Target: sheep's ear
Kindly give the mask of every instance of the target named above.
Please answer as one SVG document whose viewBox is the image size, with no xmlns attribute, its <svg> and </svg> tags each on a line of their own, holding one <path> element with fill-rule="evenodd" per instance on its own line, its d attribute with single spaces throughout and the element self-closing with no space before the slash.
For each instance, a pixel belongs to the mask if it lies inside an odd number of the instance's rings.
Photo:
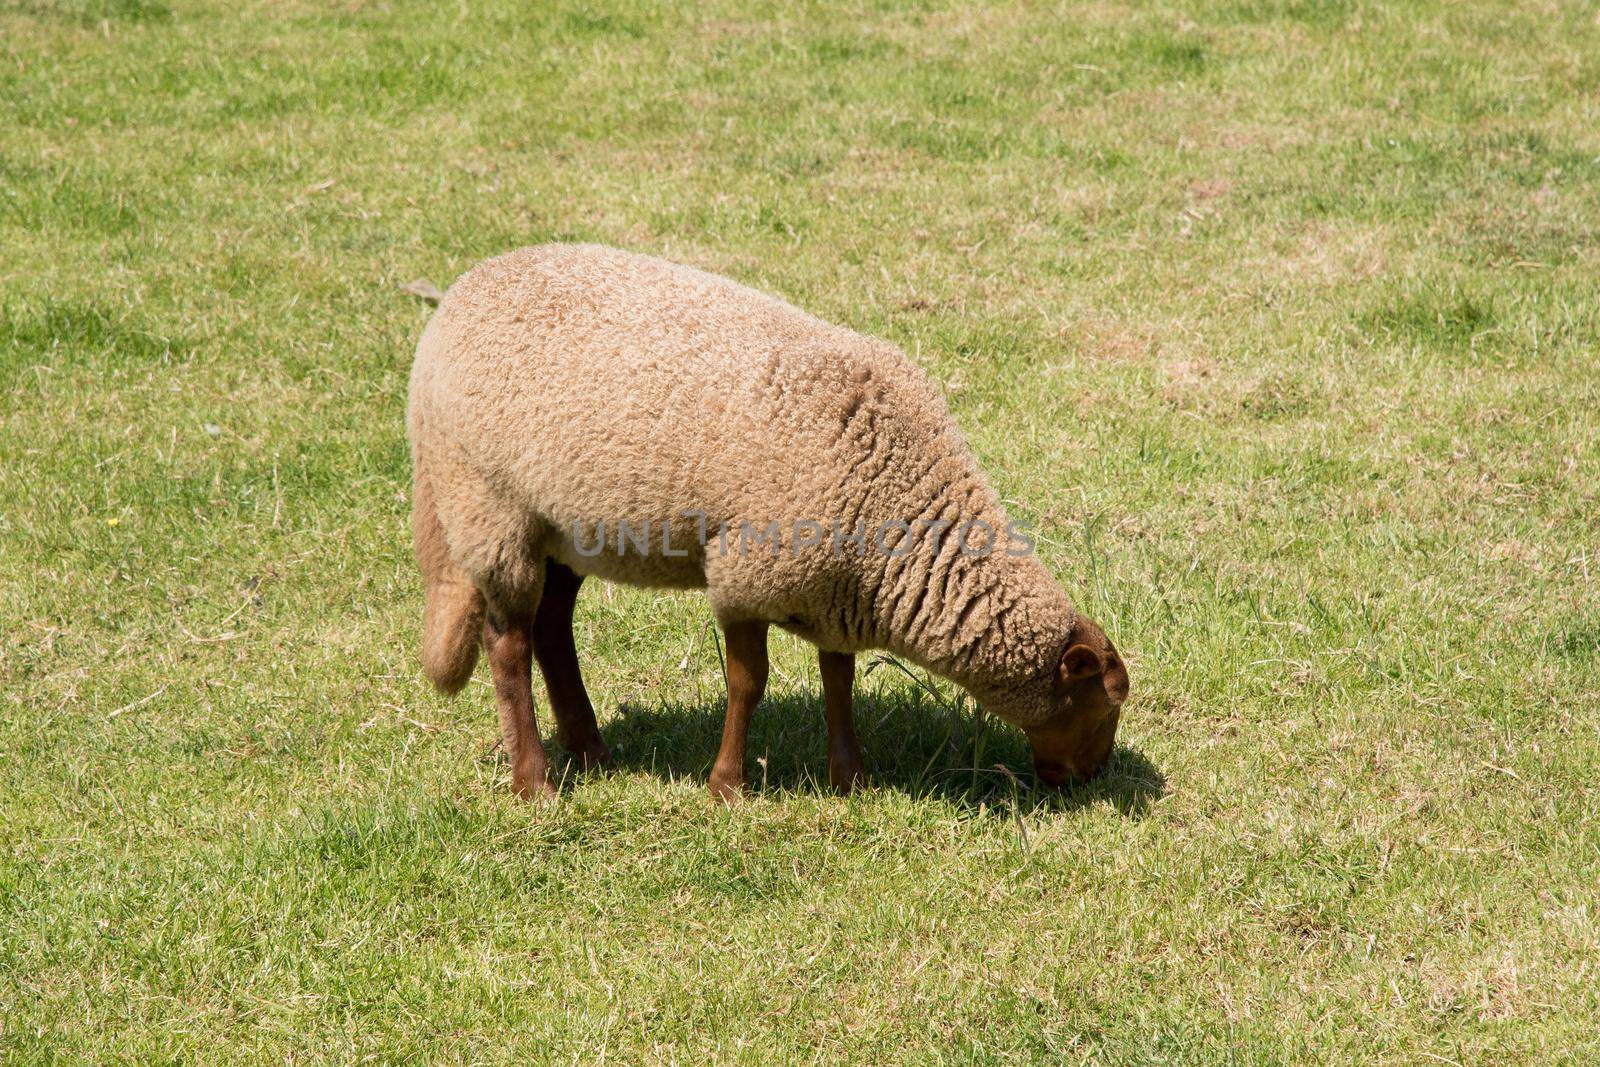
<svg viewBox="0 0 1600 1067">
<path fill-rule="evenodd" d="M 1105 668 L 1102 656 L 1089 646 L 1081 643 L 1071 645 L 1064 651 L 1057 673 L 1058 680 L 1062 682 L 1078 681 L 1102 674 Z"/>
</svg>

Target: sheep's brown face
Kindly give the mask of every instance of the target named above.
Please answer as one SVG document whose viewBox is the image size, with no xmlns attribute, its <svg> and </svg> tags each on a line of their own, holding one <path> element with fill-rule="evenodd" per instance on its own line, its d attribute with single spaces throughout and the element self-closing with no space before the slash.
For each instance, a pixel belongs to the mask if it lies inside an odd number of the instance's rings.
<svg viewBox="0 0 1600 1067">
<path fill-rule="evenodd" d="M 1076 623 L 1056 671 L 1052 696 L 1053 715 L 1044 722 L 1025 729 L 1033 750 L 1036 774 L 1039 780 L 1052 787 L 1064 784 L 1070 777 L 1089 779 L 1100 773 L 1111 753 L 1122 706 L 1130 691 L 1127 666 L 1098 625 L 1084 617 Z"/>
</svg>

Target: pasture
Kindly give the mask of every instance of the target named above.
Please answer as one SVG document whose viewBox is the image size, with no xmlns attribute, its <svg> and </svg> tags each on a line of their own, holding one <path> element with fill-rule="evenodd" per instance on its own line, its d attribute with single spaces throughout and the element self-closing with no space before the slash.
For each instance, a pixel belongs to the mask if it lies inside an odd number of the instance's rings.
<svg viewBox="0 0 1600 1067">
<path fill-rule="evenodd" d="M 1600 539 L 1600 22 L 1589 4 L 1231 0 L 1220 3 L 743 3 L 0 0 L 0 1059 L 41 1061 L 812 1062 L 1585 1062 L 1600 1056 Z M 933 376 L 1012 513 L 1034 521 L 1045 560 L 1129 658 L 1134 690 L 1107 774 L 1059 793 L 1034 786 L 1023 739 L 923 672 L 879 660 L 858 686 L 858 722 L 873 787 L 844 800 L 828 793 L 816 666 L 808 645 L 775 637 L 773 678 L 751 736 L 753 798 L 719 810 L 704 795 L 724 699 L 719 650 L 703 597 L 589 585 L 578 603 L 578 648 L 618 773 L 568 782 L 559 803 L 530 807 L 509 797 L 485 668 L 458 699 L 433 694 L 418 667 L 421 590 L 410 554 L 405 379 L 428 308 L 398 288 L 418 276 L 443 286 L 481 257 L 547 240 L 594 240 L 693 262 L 900 345 Z"/>
</svg>

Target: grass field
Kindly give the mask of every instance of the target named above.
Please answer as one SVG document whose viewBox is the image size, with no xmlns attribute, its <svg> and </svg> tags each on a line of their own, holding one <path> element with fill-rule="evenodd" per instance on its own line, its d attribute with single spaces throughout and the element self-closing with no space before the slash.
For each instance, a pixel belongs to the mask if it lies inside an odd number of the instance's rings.
<svg viewBox="0 0 1600 1067">
<path fill-rule="evenodd" d="M 1600 1055 L 1600 540 L 1600 22 L 1589 4 L 1227 2 L 966 4 L 196 3 L 185 0 L 0 0 L 0 1060 L 529 1062 L 1266 1062 L 1363 1058 L 1387 1063 L 1592 1062 Z M 784 637 L 752 741 L 756 797 L 714 810 L 703 792 L 722 712 L 718 651 L 703 598 L 595 586 L 579 601 L 579 649 L 620 772 L 537 808 L 508 797 L 487 684 L 445 701 L 420 676 L 402 411 L 411 351 L 429 309 L 396 289 L 418 275 L 443 285 L 480 257 L 553 238 L 596 240 L 692 261 L 899 344 L 933 375 L 1013 511 L 1037 522 L 1046 560 L 1130 658 L 1135 692 L 1107 775 L 1059 795 L 1034 789 L 1021 736 L 978 719 L 952 688 L 884 662 L 862 680 L 859 718 L 875 788 L 844 801 L 827 794 L 818 685 L 809 648 Z"/>
</svg>

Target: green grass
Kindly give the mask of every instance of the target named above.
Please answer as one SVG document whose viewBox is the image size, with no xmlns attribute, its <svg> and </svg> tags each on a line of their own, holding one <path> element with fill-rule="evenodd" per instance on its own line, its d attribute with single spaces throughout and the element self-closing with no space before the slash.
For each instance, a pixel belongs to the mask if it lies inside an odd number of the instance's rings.
<svg viewBox="0 0 1600 1067">
<path fill-rule="evenodd" d="M 1276 2 L 1033 5 L 483 3 L 201 4 L 185 0 L 0 0 L 0 1059 L 44 1060 L 976 1062 L 1585 1062 L 1600 1057 L 1600 794 L 1600 24 L 1587 4 Z M 419 676 L 402 415 L 407 367 L 427 310 L 395 287 L 420 275 L 443 285 L 480 257 L 554 238 L 608 241 L 721 271 L 901 345 L 935 376 L 1005 498 L 1038 524 L 1046 559 L 1132 661 L 1134 696 L 1107 776 L 1059 796 L 1033 790 L 1020 737 L 976 721 L 954 692 L 883 665 L 863 679 L 860 723 L 875 788 L 843 802 L 826 794 L 818 684 L 807 648 L 784 637 L 754 737 L 756 797 L 724 812 L 703 797 L 722 700 L 717 653 L 702 598 L 594 586 L 580 600 L 579 646 L 621 772 L 536 808 L 509 799 L 486 686 L 444 701 Z"/>
</svg>

